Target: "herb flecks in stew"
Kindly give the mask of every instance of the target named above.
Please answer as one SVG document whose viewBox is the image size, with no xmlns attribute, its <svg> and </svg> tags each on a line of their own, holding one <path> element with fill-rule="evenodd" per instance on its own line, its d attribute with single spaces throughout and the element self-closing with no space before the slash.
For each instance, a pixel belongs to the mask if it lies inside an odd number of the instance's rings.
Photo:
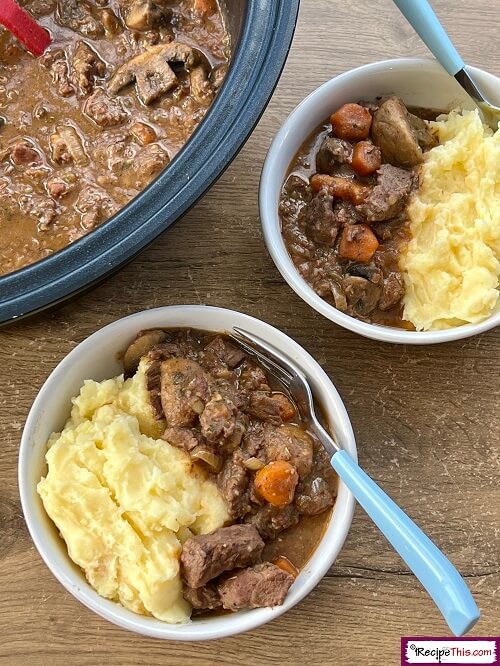
<svg viewBox="0 0 500 666">
<path fill-rule="evenodd" d="M 86 234 L 129 202 L 165 167 L 185 143 L 204 116 L 224 78 L 229 57 L 229 40 L 216 0 L 28 0 L 22 4 L 52 34 L 53 42 L 43 57 L 35 59 L 24 50 L 6 30 L 0 29 L 0 274 L 7 273 L 46 256 Z"/>
<path fill-rule="evenodd" d="M 370 103 L 346 104 L 332 114 L 328 122 L 317 129 L 304 143 L 291 166 L 291 171 L 284 185 L 279 209 L 284 240 L 291 257 L 300 274 L 321 297 L 341 311 L 364 321 L 402 327 L 412 327 L 402 320 L 402 299 L 405 287 L 397 259 L 408 237 L 406 207 L 411 193 L 419 185 L 416 169 L 423 159 L 423 153 L 437 143 L 423 119 L 409 112 L 399 98 L 391 97 L 379 105 Z"/>
<path fill-rule="evenodd" d="M 252 359 L 225 336 L 198 331 L 156 329 L 141 332 L 128 348 L 123 358 L 125 374 L 133 375 L 142 357 L 147 363 L 147 383 L 151 404 L 158 421 L 165 423 L 164 439 L 187 452 L 195 465 L 213 477 L 226 503 L 232 524 L 210 534 L 191 537 L 184 543 L 181 560 L 185 597 L 198 612 L 222 608 L 228 610 L 282 604 L 299 569 L 306 563 L 320 539 L 336 495 L 336 476 L 323 449 L 283 388 Z"/>
</svg>

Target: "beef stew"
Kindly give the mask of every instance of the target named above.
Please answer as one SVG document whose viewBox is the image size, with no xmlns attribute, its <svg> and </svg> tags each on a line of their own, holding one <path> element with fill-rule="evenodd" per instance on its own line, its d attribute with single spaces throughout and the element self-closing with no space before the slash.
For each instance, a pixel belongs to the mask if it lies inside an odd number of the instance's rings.
<svg viewBox="0 0 500 666">
<path fill-rule="evenodd" d="M 392 97 L 377 103 L 365 102 L 345 104 L 339 109 L 305 141 L 291 165 L 289 174 L 283 186 L 279 209 L 283 237 L 288 251 L 299 273 L 322 298 L 338 309 L 363 321 L 411 329 L 412 325 L 402 319 L 403 278 L 399 266 L 399 256 L 409 238 L 406 209 L 411 194 L 418 186 L 418 167 L 423 160 L 423 154 L 437 143 L 424 118 L 408 110 L 400 99 Z"/>
<path fill-rule="evenodd" d="M 7 273 L 43 258 L 94 229 L 136 196 L 176 155 L 202 119 L 223 81 L 229 60 L 230 44 L 223 17 L 216 0 L 85 0 L 27 0 L 22 4 L 52 34 L 53 44 L 41 58 L 36 59 L 26 52 L 7 31 L 0 29 L 0 60 L 2 67 L 0 82 L 0 274 Z"/>
<path fill-rule="evenodd" d="M 163 439 L 187 452 L 196 468 L 214 479 L 225 501 L 232 524 L 210 534 L 190 537 L 184 543 L 181 558 L 185 597 L 198 613 L 217 609 L 234 610 L 282 603 L 299 570 L 311 556 L 329 519 L 337 490 L 337 478 L 322 447 L 299 414 L 296 406 L 277 381 L 226 336 L 195 330 L 155 330 L 141 331 L 125 352 L 123 359 L 126 375 L 133 375 L 142 359 L 147 361 L 146 380 L 152 408 L 159 423 L 165 427 Z"/>
</svg>

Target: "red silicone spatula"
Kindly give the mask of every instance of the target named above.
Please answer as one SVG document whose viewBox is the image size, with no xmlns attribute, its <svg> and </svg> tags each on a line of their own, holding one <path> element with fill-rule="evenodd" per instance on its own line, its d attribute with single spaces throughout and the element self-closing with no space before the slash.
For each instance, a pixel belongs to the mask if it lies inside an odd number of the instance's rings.
<svg viewBox="0 0 500 666">
<path fill-rule="evenodd" d="M 38 56 L 42 55 L 51 42 L 51 38 L 48 32 L 43 28 L 22 8 L 13 0 L 0 0 L 0 23 L 12 33 L 33 55 Z"/>
</svg>

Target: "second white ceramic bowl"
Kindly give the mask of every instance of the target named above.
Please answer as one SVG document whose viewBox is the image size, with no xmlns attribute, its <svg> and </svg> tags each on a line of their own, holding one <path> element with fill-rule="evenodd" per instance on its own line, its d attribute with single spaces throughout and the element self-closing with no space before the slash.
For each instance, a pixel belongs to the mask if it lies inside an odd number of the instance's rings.
<svg viewBox="0 0 500 666">
<path fill-rule="evenodd" d="M 363 322 L 341 312 L 317 295 L 297 271 L 285 246 L 281 233 L 278 211 L 281 189 L 287 176 L 289 167 L 297 152 L 309 134 L 343 104 L 363 99 L 372 100 L 381 95 L 397 94 L 408 105 L 447 111 L 457 107 L 474 108 L 473 103 L 456 81 L 434 60 L 418 58 L 404 58 L 373 63 L 346 72 L 327 82 L 314 91 L 298 105 L 285 122 L 273 141 L 264 164 L 260 185 L 260 214 L 266 245 L 279 271 L 295 292 L 312 307 L 326 317 L 345 328 L 370 338 L 393 343 L 428 344 L 450 341 L 471 336 L 490 329 L 500 324 L 500 302 L 492 316 L 477 324 L 469 324 L 445 330 L 424 332 L 415 332 Z M 494 102 L 500 103 L 500 79 L 482 70 L 470 66 L 469 70 L 484 92 Z"/>
<path fill-rule="evenodd" d="M 252 629 L 277 617 L 295 605 L 315 587 L 336 559 L 349 530 L 354 508 L 354 497 L 341 481 L 337 499 L 327 528 L 316 550 L 295 581 L 282 606 L 258 609 L 196 619 L 187 624 L 175 625 L 164 623 L 154 618 L 136 614 L 117 603 L 101 597 L 87 582 L 81 569 L 70 560 L 65 544 L 46 513 L 36 490 L 37 483 L 46 470 L 45 457 L 47 440 L 51 433 L 62 428 L 70 413 L 72 396 L 77 395 L 85 379 L 100 381 L 121 374 L 123 370 L 116 353 L 124 350 L 140 330 L 159 327 L 172 328 L 183 327 L 225 332 L 236 326 L 246 329 L 271 343 L 295 361 L 308 378 L 339 445 L 357 459 L 355 440 L 349 418 L 339 395 L 329 378 L 314 359 L 293 340 L 272 326 L 244 314 L 224 309 L 204 306 L 174 306 L 149 310 L 132 315 L 108 325 L 85 340 L 61 361 L 42 387 L 30 411 L 21 441 L 18 476 L 22 506 L 28 527 L 38 551 L 53 574 L 71 594 L 93 611 L 121 627 L 152 637 L 188 641 L 220 638 Z"/>
</svg>

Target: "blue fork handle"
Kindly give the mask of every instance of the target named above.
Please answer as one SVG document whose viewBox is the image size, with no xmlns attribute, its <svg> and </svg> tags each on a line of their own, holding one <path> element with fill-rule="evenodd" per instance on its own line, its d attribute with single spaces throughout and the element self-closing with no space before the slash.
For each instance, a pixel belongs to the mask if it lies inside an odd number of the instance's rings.
<svg viewBox="0 0 500 666">
<path fill-rule="evenodd" d="M 393 0 L 396 5 L 429 49 L 440 63 L 450 75 L 454 76 L 465 67 L 464 63 L 427 0 Z"/>
<path fill-rule="evenodd" d="M 479 618 L 480 612 L 465 582 L 456 569 L 438 548 L 402 510 L 358 465 L 345 451 L 339 451 L 331 458 L 331 464 L 339 476 L 351 491 L 359 503 L 420 581 L 438 607 L 451 630 L 456 636 L 461 636 L 471 629 Z"/>
</svg>

